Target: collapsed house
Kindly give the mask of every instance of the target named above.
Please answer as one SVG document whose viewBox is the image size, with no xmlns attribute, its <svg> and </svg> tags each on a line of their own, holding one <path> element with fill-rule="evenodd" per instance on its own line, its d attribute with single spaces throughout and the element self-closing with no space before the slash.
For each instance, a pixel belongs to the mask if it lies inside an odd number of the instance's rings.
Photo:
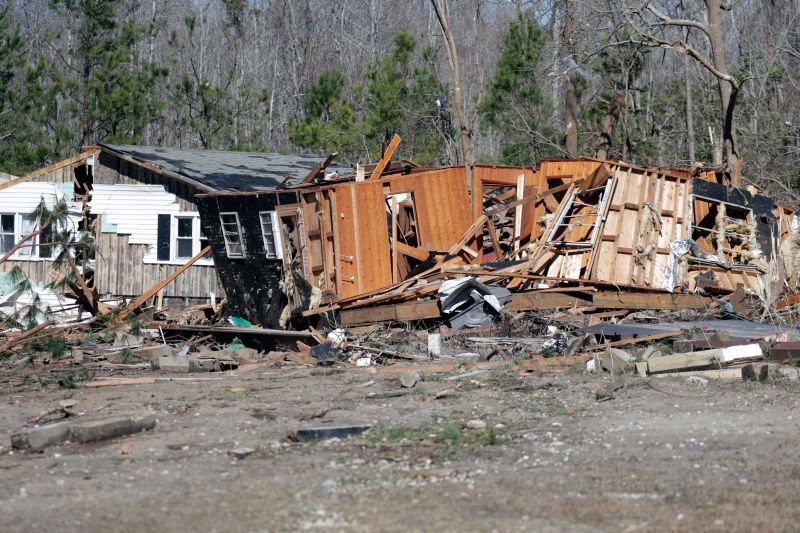
<svg viewBox="0 0 800 533">
<path fill-rule="evenodd" d="M 310 174 L 325 173 L 325 168 L 315 156 L 175 149 L 109 144 L 101 144 L 75 156 L 0 184 L 0 216 L 2 220 L 0 255 L 4 255 L 29 234 L 40 228 L 30 217 L 42 200 L 51 209 L 56 202 L 65 202 L 68 214 L 56 223 L 59 229 L 69 228 L 75 237 L 86 236 L 94 243 L 95 253 L 78 261 L 78 267 L 87 285 L 103 298 L 138 298 L 158 280 L 167 278 L 180 270 L 182 274 L 160 292 L 160 301 L 166 304 L 208 299 L 223 295 L 210 254 L 198 256 L 208 243 L 203 234 L 194 197 L 198 193 L 217 191 L 273 189 L 283 184 L 301 181 Z M 57 247 L 46 245 L 46 232 L 19 248 L 0 266 L 0 275 L 7 276 L 13 270 L 21 272 L 39 292 L 57 278 L 53 263 Z M 192 259 L 192 265 L 184 271 L 182 266 Z M 331 166 L 327 172 L 345 171 Z"/>
<path fill-rule="evenodd" d="M 365 178 L 352 175 L 270 191 L 205 193 L 197 196 L 203 231 L 209 239 L 231 312 L 269 327 L 288 327 L 292 320 L 339 309 L 341 324 L 437 318 L 443 313 L 436 296 L 448 279 L 471 277 L 481 284 L 498 285 L 511 292 L 507 308 L 519 310 L 572 306 L 665 308 L 702 307 L 711 301 L 704 296 L 722 296 L 739 290 L 772 302 L 786 287 L 784 272 L 798 270 L 791 259 L 784 265 L 780 251 L 796 241 L 793 210 L 766 197 L 734 185 L 727 174 L 711 169 L 670 169 L 641 167 L 622 162 L 588 159 L 543 161 L 537 168 L 473 166 L 474 189 L 482 192 L 482 204 L 472 211 L 464 167 L 429 169 L 401 167 Z"/>
</svg>

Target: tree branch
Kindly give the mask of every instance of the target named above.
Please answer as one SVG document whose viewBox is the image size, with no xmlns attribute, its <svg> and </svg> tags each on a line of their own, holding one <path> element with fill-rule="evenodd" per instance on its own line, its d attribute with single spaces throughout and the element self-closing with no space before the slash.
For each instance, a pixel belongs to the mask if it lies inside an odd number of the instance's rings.
<svg viewBox="0 0 800 533">
<path fill-rule="evenodd" d="M 674 19 L 664 14 L 650 4 L 648 4 L 647 9 L 662 21 L 655 24 L 659 26 L 676 26 L 696 28 L 700 30 L 709 36 L 708 27 L 701 22 L 689 19 Z"/>
</svg>

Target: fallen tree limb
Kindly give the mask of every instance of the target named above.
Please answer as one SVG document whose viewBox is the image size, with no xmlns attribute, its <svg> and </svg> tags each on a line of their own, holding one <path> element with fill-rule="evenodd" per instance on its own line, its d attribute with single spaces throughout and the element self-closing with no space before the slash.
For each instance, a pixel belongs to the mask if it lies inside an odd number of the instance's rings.
<svg viewBox="0 0 800 533">
<path fill-rule="evenodd" d="M 9 351 L 33 335 L 55 323 L 55 320 L 51 319 L 24 332 L 3 344 L 0 348 L 0 353 L 4 353 Z"/>
</svg>

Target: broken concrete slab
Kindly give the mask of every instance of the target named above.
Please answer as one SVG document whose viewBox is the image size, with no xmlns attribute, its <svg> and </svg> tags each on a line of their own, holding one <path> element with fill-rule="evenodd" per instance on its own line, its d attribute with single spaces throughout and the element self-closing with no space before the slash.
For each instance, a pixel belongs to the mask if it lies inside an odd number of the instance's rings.
<svg viewBox="0 0 800 533">
<path fill-rule="evenodd" d="M 156 426 L 156 414 L 121 416 L 99 420 L 92 420 L 76 419 L 27 428 L 11 433 L 11 444 L 13 449 L 40 451 L 50 446 L 62 443 L 68 440 L 80 443 L 84 443 L 113 438 L 150 429 Z"/>
<path fill-rule="evenodd" d="M 11 445 L 13 449 L 24 450 L 39 451 L 52 445 L 58 444 L 68 439 L 72 421 L 62 421 L 41 426 L 37 426 L 20 430 L 11 434 Z"/>
<path fill-rule="evenodd" d="M 173 355 L 173 349 L 170 345 L 162 344 L 161 345 L 149 346 L 131 350 L 131 355 L 137 358 L 151 361 L 159 358 Z"/>
<path fill-rule="evenodd" d="M 159 369 L 166 372 L 185 373 L 190 372 L 190 359 L 184 356 L 171 355 L 166 356 L 162 356 L 155 360 L 151 360 L 151 368 L 155 370 Z"/>
<path fill-rule="evenodd" d="M 597 356 L 600 363 L 605 370 L 615 374 L 620 374 L 624 372 L 626 365 L 630 363 L 633 359 L 631 355 L 625 351 L 617 348 L 609 347 L 602 353 Z"/>
<path fill-rule="evenodd" d="M 100 420 L 88 421 L 75 421 L 70 424 L 70 439 L 79 443 L 85 443 L 108 439 L 149 430 L 154 428 L 156 424 L 156 414 L 152 414 L 120 416 Z"/>
</svg>

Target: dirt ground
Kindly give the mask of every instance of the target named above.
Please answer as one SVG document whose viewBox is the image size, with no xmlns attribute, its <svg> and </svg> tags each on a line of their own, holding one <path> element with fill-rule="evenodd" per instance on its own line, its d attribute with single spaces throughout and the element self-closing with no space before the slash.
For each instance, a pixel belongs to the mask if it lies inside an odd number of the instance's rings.
<svg viewBox="0 0 800 533">
<path fill-rule="evenodd" d="M 800 512 L 800 460 L 798 383 L 782 380 L 763 383 L 712 381 L 705 385 L 687 382 L 686 376 L 665 379 L 617 378 L 574 371 L 556 375 L 518 374 L 509 369 L 487 371 L 448 381 L 452 375 L 429 375 L 413 389 L 401 389 L 397 375 L 296 368 L 258 368 L 243 374 L 187 375 L 191 380 L 91 389 L 66 389 L 53 385 L 0 389 L 0 427 L 5 435 L 0 454 L 0 530 L 5 531 L 282 531 L 322 530 L 365 531 L 608 531 L 655 530 L 796 531 Z M 10 450 L 8 435 L 32 417 L 64 398 L 74 398 L 87 417 L 153 410 L 159 418 L 155 430 L 92 445 L 63 444 L 35 454 Z M 288 436 L 301 427 L 368 424 L 374 427 L 359 437 L 297 443 Z M 625 384 L 610 400 L 597 401 L 597 391 Z M 240 460 L 228 453 L 243 446 L 256 450 Z"/>
</svg>

